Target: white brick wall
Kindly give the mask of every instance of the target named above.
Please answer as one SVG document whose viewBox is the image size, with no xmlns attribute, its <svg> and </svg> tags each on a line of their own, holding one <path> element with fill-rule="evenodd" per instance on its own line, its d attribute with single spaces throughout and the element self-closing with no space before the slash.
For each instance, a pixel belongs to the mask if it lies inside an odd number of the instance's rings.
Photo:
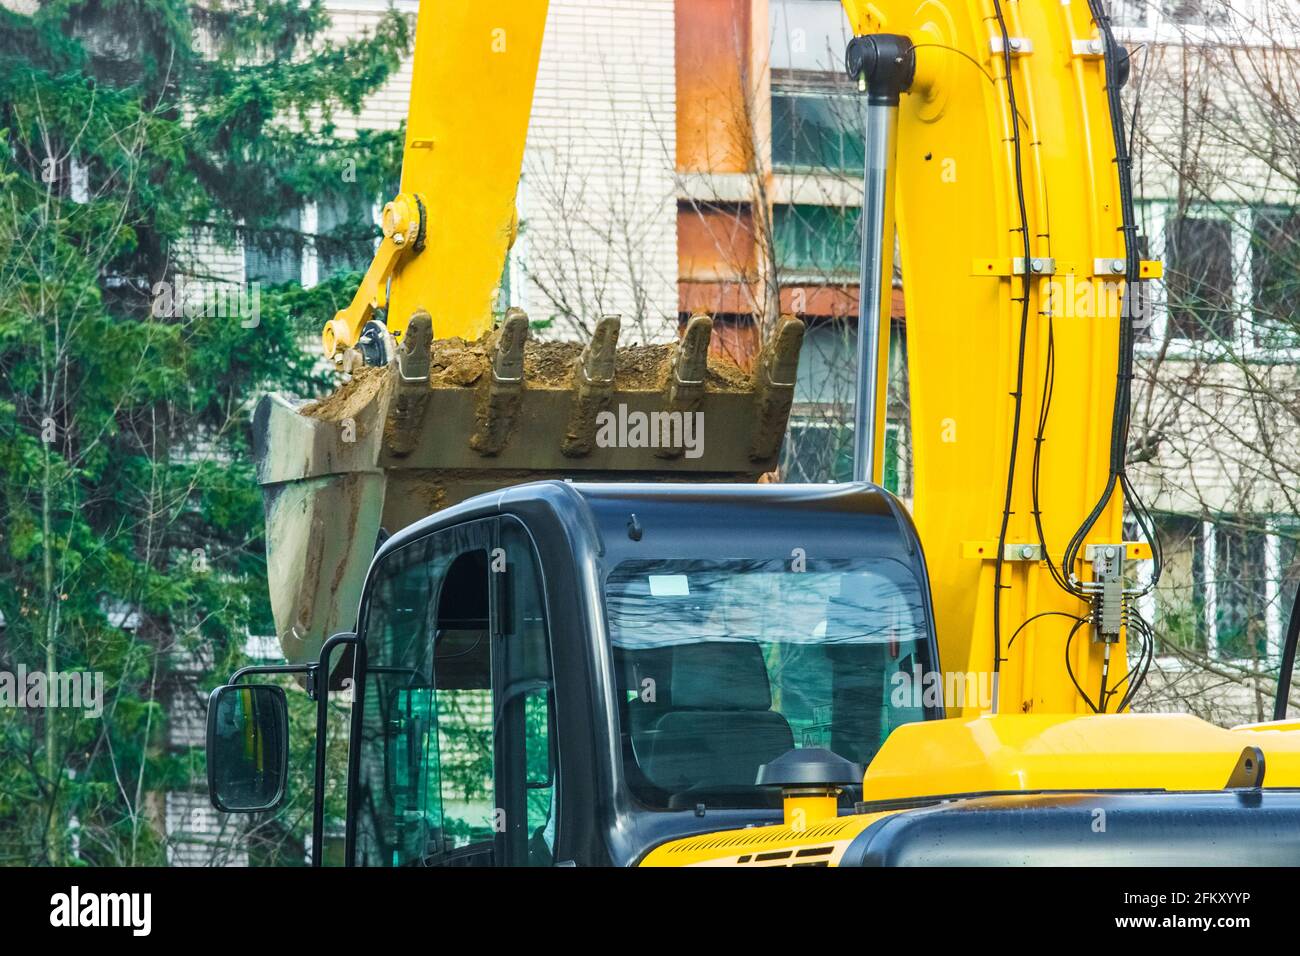
<svg viewBox="0 0 1300 956">
<path fill-rule="evenodd" d="M 242 247 L 237 243 L 232 246 L 223 245 L 208 229 L 192 233 L 189 242 L 177 250 L 177 272 L 189 278 L 207 282 L 241 284 L 244 280 L 244 259 Z"/>
<path fill-rule="evenodd" d="M 238 837 L 241 829 L 239 816 L 222 814 L 213 809 L 206 792 L 170 791 L 165 795 L 165 828 L 167 840 L 167 857 L 169 866 L 245 866 L 249 865 L 247 849 Z"/>
<path fill-rule="evenodd" d="M 511 258 L 512 299 L 535 319 L 556 318 L 553 334 L 566 338 L 581 336 L 599 315 L 612 312 L 624 315 L 624 342 L 670 339 L 675 333 L 677 309 L 676 257 L 674 11 L 672 0 L 653 0 L 634 6 L 614 0 L 551 0 L 543 45 L 519 197 L 521 233 Z M 337 115 L 336 124 L 345 133 L 358 128 L 395 128 L 407 116 L 411 69 L 410 59 L 368 102 L 359 117 Z M 373 28 L 385 6 L 366 0 L 332 0 L 332 38 L 343 39 Z M 397 9 L 414 14 L 418 4 L 404 1 Z"/>
<path fill-rule="evenodd" d="M 535 319 L 556 318 L 555 333 L 565 339 L 581 333 L 603 312 L 624 315 L 623 342 L 669 339 L 675 332 L 677 308 L 676 261 L 674 10 L 672 0 L 648 0 L 636 5 L 605 0 L 551 0 L 525 157 L 519 206 L 523 229 L 512 260 L 528 276 L 525 283 L 518 268 L 512 273 L 513 297 Z"/>
<path fill-rule="evenodd" d="M 408 56 L 400 68 L 381 89 L 367 99 L 360 115 L 355 117 L 345 112 L 337 113 L 334 118 L 337 129 L 345 135 L 359 128 L 370 129 L 396 129 L 406 117 L 411 79 L 412 58 Z M 336 42 L 343 42 L 374 31 L 375 26 L 387 11 L 387 3 L 378 3 L 371 0 L 328 0 L 327 5 L 332 17 L 332 26 L 326 37 Z M 412 35 L 418 4 L 412 0 L 397 0 L 395 6 L 397 10 L 411 17 Z"/>
</svg>

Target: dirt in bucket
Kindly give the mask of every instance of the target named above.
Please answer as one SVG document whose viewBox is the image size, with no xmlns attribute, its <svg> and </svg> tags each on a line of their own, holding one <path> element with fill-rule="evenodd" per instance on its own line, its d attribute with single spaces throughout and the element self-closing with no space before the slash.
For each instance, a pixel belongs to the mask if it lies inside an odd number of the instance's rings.
<svg viewBox="0 0 1300 956">
<path fill-rule="evenodd" d="M 349 380 L 328 396 L 301 409 L 301 414 L 308 417 L 331 422 L 337 422 L 356 418 L 376 397 L 384 386 L 388 369 L 381 367 L 361 367 Z"/>
<path fill-rule="evenodd" d="M 468 387 L 478 384 L 490 369 L 491 334 L 470 342 L 455 338 L 434 341 L 431 346 L 430 384 L 434 387 Z M 529 340 L 526 344 L 524 357 L 526 386 L 532 388 L 568 389 L 573 385 L 575 368 L 583 349 L 579 343 Z M 615 388 L 626 391 L 657 391 L 666 385 L 674 343 L 624 346 L 617 350 Z M 741 391 L 750 388 L 750 375 L 725 356 L 710 355 L 706 380 L 708 389 L 720 391 Z"/>
<path fill-rule="evenodd" d="M 475 387 L 490 373 L 491 338 L 489 334 L 470 342 L 458 337 L 432 341 L 430 349 L 430 386 L 436 388 Z M 575 368 L 584 347 L 576 342 L 530 341 L 525 345 L 525 382 L 527 387 L 537 389 L 567 389 L 573 386 Z M 617 350 L 615 388 L 622 391 L 658 391 L 666 386 L 674 343 L 624 346 Z M 383 387 L 388 369 L 379 367 L 363 367 L 336 391 L 301 410 L 305 416 L 333 422 L 355 417 L 373 401 Z M 706 379 L 709 391 L 745 391 L 751 387 L 751 376 L 725 356 L 710 354 Z"/>
</svg>

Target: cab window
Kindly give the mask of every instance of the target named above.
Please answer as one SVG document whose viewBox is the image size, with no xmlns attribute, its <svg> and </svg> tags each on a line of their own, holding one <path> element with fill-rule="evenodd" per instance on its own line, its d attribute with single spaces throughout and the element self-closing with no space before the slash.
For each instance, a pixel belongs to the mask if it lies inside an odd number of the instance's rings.
<svg viewBox="0 0 1300 956">
<path fill-rule="evenodd" d="M 923 589 L 908 568 L 892 559 L 810 560 L 805 570 L 795 574 L 781 561 L 640 560 L 621 562 L 607 578 L 605 599 L 619 694 L 624 769 L 631 790 L 641 803 L 654 809 L 751 808 L 779 805 L 778 796 L 755 785 L 759 767 L 795 747 L 822 747 L 865 766 L 895 726 L 928 717 L 919 700 L 896 693 L 902 683 L 932 668 Z"/>
<path fill-rule="evenodd" d="M 362 693 L 356 792 L 353 799 L 357 837 L 357 862 L 366 865 L 467 865 L 548 863 L 554 841 L 555 763 L 552 751 L 553 704 L 549 650 L 540 577 L 530 539 L 517 521 L 506 519 L 477 522 L 435 533 L 391 554 L 373 573 L 364 627 L 368 658 Z"/>
</svg>

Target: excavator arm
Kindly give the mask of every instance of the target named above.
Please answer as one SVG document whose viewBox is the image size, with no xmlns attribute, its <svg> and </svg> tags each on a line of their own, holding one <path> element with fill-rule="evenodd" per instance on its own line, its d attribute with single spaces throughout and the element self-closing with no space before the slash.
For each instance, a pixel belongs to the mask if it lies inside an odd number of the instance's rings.
<svg viewBox="0 0 1300 956">
<path fill-rule="evenodd" d="M 492 329 L 494 298 L 517 227 L 515 203 L 548 5 L 546 0 L 529 0 L 500 4 L 423 0 L 419 7 L 400 194 L 383 209 L 381 245 L 352 302 L 324 326 L 324 354 L 331 358 L 357 345 L 364 327 L 377 310 L 384 310 L 386 330 L 400 341 L 411 316 L 421 311 L 430 315 L 434 336 L 475 338 Z"/>
<path fill-rule="evenodd" d="M 1123 54 L 1108 45 L 1088 3 L 843 0 L 855 35 L 893 37 L 905 81 L 896 92 L 890 125 L 870 127 L 866 185 L 864 259 L 860 355 L 859 478 L 880 480 L 883 443 L 892 239 L 896 219 L 906 310 L 915 516 L 927 551 L 945 668 L 998 675 L 994 709 L 1033 713 L 1112 711 L 1123 701 L 1124 628 L 1132 603 L 1110 588 L 1104 609 L 1111 630 L 1098 640 L 1103 608 L 1096 567 L 1123 581 L 1124 559 L 1150 556 L 1146 543 L 1123 541 L 1123 495 L 1111 488 L 1122 320 L 1130 279 L 1153 277 L 1159 264 L 1144 263 L 1129 277 L 1136 238 L 1125 223 L 1107 66 Z M 401 193 L 383 211 L 383 241 L 355 297 L 323 330 L 325 353 L 341 360 L 378 313 L 384 320 L 373 339 L 396 340 L 400 415 L 383 426 L 401 463 L 364 455 L 372 479 L 389 467 L 432 467 L 424 412 L 429 392 L 416 386 L 431 373 L 421 355 L 430 339 L 475 339 L 493 331 L 493 299 L 517 225 L 515 198 L 546 17 L 546 0 L 492 7 L 426 0 L 420 6 Z M 492 374 L 477 382 L 463 411 L 448 400 L 471 390 L 449 390 L 436 417 L 449 466 L 520 479 L 594 461 L 573 452 L 592 446 L 592 414 L 573 419 L 584 400 L 566 395 L 528 433 L 564 435 L 546 449 L 517 437 L 526 318 L 514 313 L 489 345 Z M 752 395 L 766 413 L 747 450 L 773 452 L 772 431 L 784 425 L 793 374 L 758 373 Z M 611 365 L 617 326 L 607 323 L 581 361 L 589 410 L 614 404 L 608 375 L 589 370 Z M 729 450 L 710 457 L 714 476 L 749 474 L 772 454 L 739 458 Z M 799 333 L 790 319 L 761 364 L 792 366 Z M 395 503 L 390 490 L 385 510 L 395 522 L 463 494 Z M 693 390 L 678 367 L 657 390 L 673 409 Z M 708 320 L 700 316 L 679 351 L 698 362 Z M 649 478 L 657 469 L 608 461 L 601 470 Z M 268 407 L 266 430 L 305 430 L 302 420 L 272 425 Z M 869 119 L 874 90 L 859 76 Z M 974 715 L 985 707 L 972 700 L 952 712 Z M 367 360 L 387 363 L 390 353 L 381 349 Z M 466 494 L 492 481 L 464 482 Z"/>
<path fill-rule="evenodd" d="M 1137 314 L 1138 282 L 1158 275 L 1158 263 L 1142 262 L 1126 203 L 1113 124 L 1119 109 L 1110 89 L 1123 80 L 1127 53 L 1109 40 L 1089 2 L 967 0 L 844 0 L 858 37 L 890 36 L 899 51 L 883 78 L 904 68 L 910 75 L 897 104 L 891 165 L 905 308 L 916 523 L 927 550 L 943 667 L 963 674 L 997 674 L 992 710 L 1015 713 L 1082 713 L 1117 710 L 1127 691 L 1125 631 L 1133 611 L 1130 558 L 1150 557 L 1149 543 L 1123 541 L 1124 494 L 1113 479 L 1127 398 L 1117 385 Z M 950 715 L 980 713 L 988 704 L 973 700 L 949 706 Z M 1102 595 L 1101 575 L 1113 580 Z"/>
</svg>

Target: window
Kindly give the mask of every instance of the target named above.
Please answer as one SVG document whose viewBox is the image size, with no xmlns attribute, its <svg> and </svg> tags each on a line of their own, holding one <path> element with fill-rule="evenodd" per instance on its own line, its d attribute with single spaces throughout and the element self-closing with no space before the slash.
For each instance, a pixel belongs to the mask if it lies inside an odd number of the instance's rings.
<svg viewBox="0 0 1300 956">
<path fill-rule="evenodd" d="M 1163 22 L 1183 26 L 1219 26 L 1227 24 L 1229 17 L 1228 7 L 1224 0 L 1160 0 L 1160 15 Z"/>
<path fill-rule="evenodd" d="M 1152 611 L 1159 643 L 1157 652 L 1168 655 L 1182 649 L 1220 660 L 1240 662 L 1275 662 L 1300 577 L 1296 527 L 1265 515 L 1227 515 L 1210 522 L 1189 516 L 1159 515 L 1156 522 L 1166 561 Z"/>
<path fill-rule="evenodd" d="M 548 866 L 554 862 L 558 803 L 556 714 L 542 575 L 530 537 L 518 520 L 504 517 L 491 571 L 501 597 L 497 615 L 500 636 L 501 660 L 494 692 L 498 734 L 498 806 L 502 807 L 504 830 L 502 839 L 505 862 L 512 865 Z"/>
<path fill-rule="evenodd" d="M 265 230 L 258 230 L 246 236 L 244 241 L 245 281 L 249 283 L 257 282 L 266 285 L 278 285 L 290 282 L 300 282 L 302 277 L 301 211 L 294 208 L 279 218 L 278 227 Z"/>
<path fill-rule="evenodd" d="M 622 562 L 605 583 L 608 621 L 620 694 L 624 767 L 631 790 L 643 804 L 660 809 L 768 806 L 778 797 L 754 786 L 759 767 L 795 747 L 823 747 L 865 766 L 894 727 L 927 716 L 918 702 L 894 700 L 898 676 L 931 669 L 922 590 L 905 565 L 884 559 L 808 560 L 806 570 L 797 573 L 779 561 L 650 560 Z"/>
<path fill-rule="evenodd" d="M 1266 606 L 1267 602 L 1266 536 L 1258 532 L 1224 523 L 1215 528 L 1212 542 L 1214 611 L 1213 628 L 1215 649 L 1219 658 L 1234 660 L 1266 660 L 1268 655 Z"/>
<path fill-rule="evenodd" d="M 1169 320 L 1173 337 L 1195 340 L 1230 340 L 1233 334 L 1233 293 L 1232 224 L 1228 219 L 1184 216 L 1174 221 L 1168 237 L 1170 270 L 1166 283 L 1169 307 Z"/>
<path fill-rule="evenodd" d="M 315 248 L 318 261 L 318 275 L 321 280 L 339 272 L 362 271 L 368 268 L 373 257 L 377 232 L 373 219 L 372 202 L 336 198 L 318 203 Z"/>
<path fill-rule="evenodd" d="M 1256 346 L 1265 349 L 1294 348 L 1300 345 L 1300 214 L 1290 209 L 1262 209 L 1255 212 L 1250 242 L 1252 291 L 1253 341 Z"/>
<path fill-rule="evenodd" d="M 1148 25 L 1148 8 L 1146 0 L 1112 0 L 1109 5 L 1113 25 L 1117 27 L 1143 27 Z"/>
<path fill-rule="evenodd" d="M 1170 654 L 1177 648 L 1204 652 L 1206 648 L 1206 633 L 1204 607 L 1205 588 L 1203 523 L 1193 517 L 1176 515 L 1158 515 L 1156 522 L 1164 556 L 1162 576 L 1155 598 L 1154 615 L 1158 642 L 1157 653 Z M 1176 648 L 1165 647 L 1172 643 Z"/>
<path fill-rule="evenodd" d="M 553 811 L 556 797 L 553 702 L 550 662 L 540 577 L 529 539 L 513 519 L 477 522 L 435 533 L 395 552 L 377 570 L 369 592 L 364 630 L 368 657 L 363 693 L 356 793 L 351 800 L 356 823 L 358 862 L 376 866 L 550 863 L 555 834 Z"/>
<path fill-rule="evenodd" d="M 856 276 L 859 265 L 860 233 L 860 209 L 806 204 L 774 206 L 774 237 L 777 258 L 782 268 L 795 272 L 826 275 Z"/>
<path fill-rule="evenodd" d="M 856 323 L 841 320 L 821 321 L 809 321 L 800 355 L 791 418 L 779 468 L 784 481 L 817 483 L 851 481 L 853 472 L 853 423 L 857 373 Z M 906 408 L 906 335 L 902 323 L 894 322 L 890 331 L 890 381 L 881 484 L 896 495 L 907 496 L 911 493 L 909 425 Z"/>
<path fill-rule="evenodd" d="M 853 430 L 851 426 L 834 420 L 809 420 L 805 418 L 791 421 L 782 452 L 782 475 L 784 481 L 804 483 L 845 482 L 852 480 L 853 466 Z"/>
<path fill-rule="evenodd" d="M 790 482 L 848 482 L 853 480 L 853 427 L 829 421 L 802 421 L 791 421 L 783 456 L 782 469 L 783 480 Z M 909 495 L 904 426 L 900 423 L 888 422 L 885 429 L 884 454 L 882 465 L 882 486 L 896 495 Z"/>
<path fill-rule="evenodd" d="M 821 92 L 772 91 L 772 163 L 778 169 L 798 168 L 834 172 L 863 171 L 865 150 L 860 98 L 853 94 Z"/>
<path fill-rule="evenodd" d="M 1148 202 L 1140 205 L 1144 231 L 1157 240 L 1150 254 L 1165 261 L 1165 282 L 1143 283 L 1139 328 L 1139 346 L 1148 351 L 1170 339 L 1174 357 L 1228 355 L 1249 361 L 1295 362 L 1300 356 L 1300 212 L 1292 206 L 1200 205 L 1182 209 L 1172 203 Z"/>
<path fill-rule="evenodd" d="M 1113 25 L 1118 28 L 1153 30 L 1163 27 L 1167 34 L 1181 29 L 1218 28 L 1230 25 L 1232 18 L 1232 10 L 1227 0 L 1112 0 L 1109 4 Z"/>
</svg>

